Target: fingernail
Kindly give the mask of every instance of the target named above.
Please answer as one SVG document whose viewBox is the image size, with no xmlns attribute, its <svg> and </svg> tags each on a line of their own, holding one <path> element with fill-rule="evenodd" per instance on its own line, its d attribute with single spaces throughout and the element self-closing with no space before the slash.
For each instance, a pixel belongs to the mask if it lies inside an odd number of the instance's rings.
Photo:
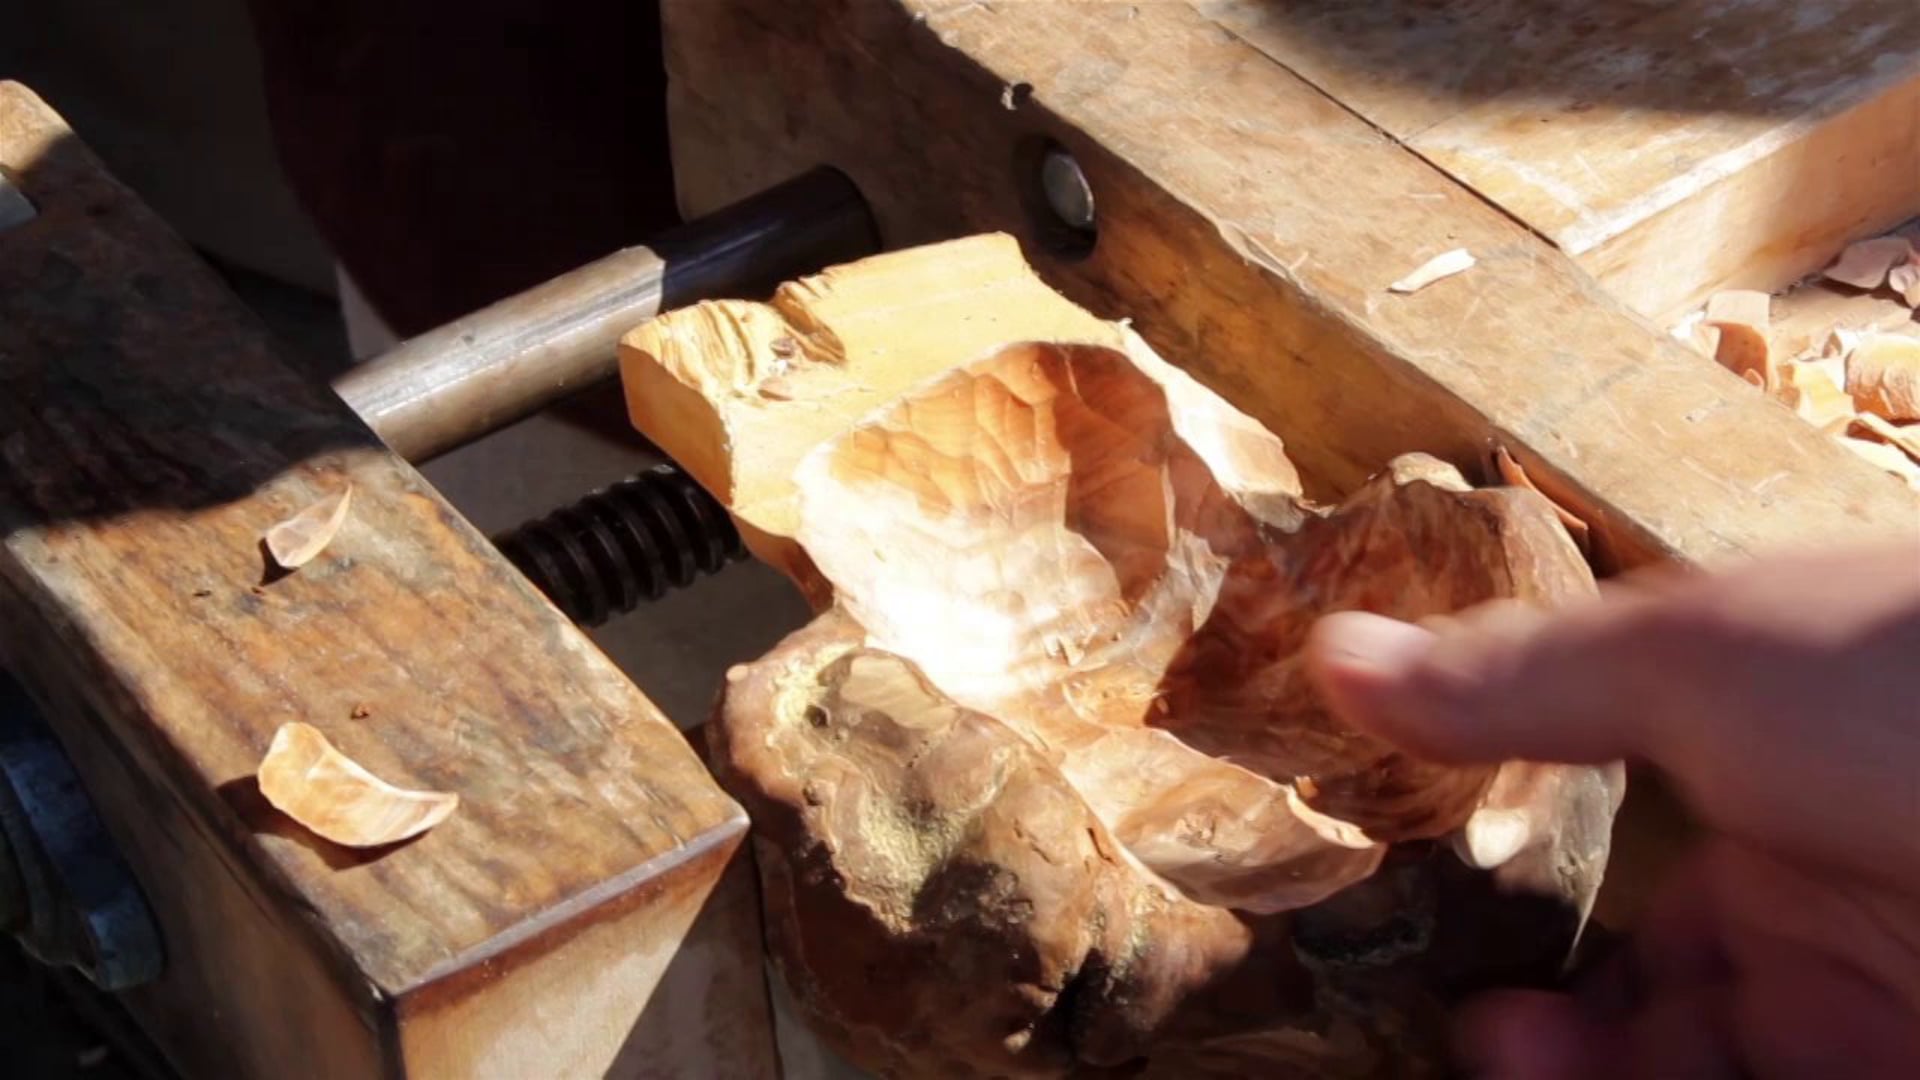
<svg viewBox="0 0 1920 1080">
<path fill-rule="evenodd" d="M 1396 677 L 1406 674 L 1430 651 L 1435 638 L 1431 632 L 1420 627 L 1370 613 L 1344 612 L 1323 617 L 1316 631 L 1325 657 L 1348 670 L 1377 676 Z"/>
</svg>

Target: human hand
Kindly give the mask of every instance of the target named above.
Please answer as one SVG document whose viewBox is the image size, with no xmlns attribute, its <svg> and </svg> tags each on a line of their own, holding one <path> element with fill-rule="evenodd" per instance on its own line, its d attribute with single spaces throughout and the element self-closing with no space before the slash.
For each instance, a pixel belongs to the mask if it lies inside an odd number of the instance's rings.
<svg viewBox="0 0 1920 1080">
<path fill-rule="evenodd" d="M 1597 602 L 1551 612 L 1506 603 L 1419 628 L 1358 612 L 1331 616 L 1317 626 L 1306 653 L 1309 670 L 1342 720 L 1421 756 L 1445 762 L 1642 760 L 1663 771 L 1713 834 L 1661 888 L 1611 978 L 1631 991 L 1608 1006 L 1595 997 L 1507 991 L 1471 1005 L 1461 1020 L 1462 1056 L 1483 1076 L 1573 1080 L 1595 1077 L 1909 1077 L 1920 1073 L 1920 548 L 1910 543 L 1877 550 L 1761 562 L 1721 576 L 1658 575 L 1622 581 Z"/>
</svg>

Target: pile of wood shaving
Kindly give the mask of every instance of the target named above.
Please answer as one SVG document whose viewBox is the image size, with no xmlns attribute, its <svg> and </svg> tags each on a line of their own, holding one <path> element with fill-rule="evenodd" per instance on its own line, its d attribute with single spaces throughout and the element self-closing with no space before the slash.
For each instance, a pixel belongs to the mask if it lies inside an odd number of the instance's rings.
<svg viewBox="0 0 1920 1080">
<path fill-rule="evenodd" d="M 1772 296 L 1758 291 L 1734 290 L 1714 294 L 1705 307 L 1674 328 L 1674 333 L 1869 461 L 1902 478 L 1915 491 L 1920 493 L 1920 324 L 1910 321 L 1894 328 L 1836 325 L 1818 342 L 1789 356 L 1770 332 Z M 1894 296 L 1911 308 L 1920 308 L 1920 249 L 1906 232 L 1852 243 L 1820 276 L 1865 295 Z"/>
</svg>

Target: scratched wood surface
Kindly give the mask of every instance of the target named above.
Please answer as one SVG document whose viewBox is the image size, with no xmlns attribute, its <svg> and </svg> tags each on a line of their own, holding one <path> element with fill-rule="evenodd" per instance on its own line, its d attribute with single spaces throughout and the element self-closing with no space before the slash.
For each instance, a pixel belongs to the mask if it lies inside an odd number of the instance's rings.
<svg viewBox="0 0 1920 1080">
<path fill-rule="evenodd" d="M 774 1063 L 756 925 L 740 917 L 739 877 L 711 904 L 746 824 L 669 722 L 407 465 L 385 450 L 330 391 L 282 367 L 255 321 L 137 199 L 107 176 L 53 113 L 22 87 L 0 82 L 0 165 L 42 212 L 0 239 L 0 656 L 46 709 L 156 910 L 167 946 L 167 974 L 128 999 L 179 1067 L 191 1076 L 769 1075 Z M 423 837 L 387 850 L 347 851 L 306 832 L 265 805 L 250 777 L 277 725 L 292 719 L 315 724 L 353 758 L 394 783 L 459 793 L 459 811 Z M 322 494 L 352 484 L 352 514 L 325 554 L 290 576 L 266 574 L 259 538 L 266 528 Z"/>
<path fill-rule="evenodd" d="M 1907 0 L 1636 0 L 1471 0 L 1442 4 L 1400 0 L 1363 4 L 1261 0 L 1207 0 L 1196 5 L 1206 15 L 1559 245 L 1637 311 L 1663 319 L 1723 287 L 1777 288 L 1820 266 L 1846 239 L 1872 234 L 1920 210 L 1920 5 Z"/>
<path fill-rule="evenodd" d="M 665 5 L 676 164 L 688 211 L 699 212 L 771 182 L 800 164 L 826 161 L 847 170 L 868 196 L 893 247 L 993 228 L 1020 232 L 1044 277 L 1100 316 L 1130 318 L 1155 348 L 1274 429 L 1322 490 L 1348 489 L 1397 453 L 1424 449 L 1472 469 L 1495 440 L 1508 444 L 1547 491 L 1593 522 L 1603 567 L 1670 557 L 1709 562 L 1782 546 L 1920 531 L 1920 513 L 1910 494 L 1626 309 L 1563 252 L 1189 4 L 988 4 L 843 0 L 801 13 L 771 0 L 671 0 Z M 1051 251 L 1029 223 L 1022 153 L 1047 137 L 1066 145 L 1085 168 L 1099 212 L 1099 241 L 1084 259 Z M 1471 248 L 1480 265 L 1409 297 L 1385 287 L 1438 252 Z"/>
</svg>

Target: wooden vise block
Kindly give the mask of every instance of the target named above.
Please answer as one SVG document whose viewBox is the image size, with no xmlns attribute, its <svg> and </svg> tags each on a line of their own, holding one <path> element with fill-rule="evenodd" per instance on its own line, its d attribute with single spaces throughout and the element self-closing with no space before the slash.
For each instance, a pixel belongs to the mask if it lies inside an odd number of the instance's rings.
<svg viewBox="0 0 1920 1080">
<path fill-rule="evenodd" d="M 1806 4 L 1497 5 L 1204 3 L 965 3 L 942 0 L 665 0 L 674 160 L 687 211 L 701 212 L 815 162 L 844 169 L 868 197 L 890 248 L 986 230 L 1017 232 L 1047 281 L 1103 318 L 1129 317 L 1156 350 L 1278 433 L 1319 491 L 1347 491 L 1403 451 L 1433 452 L 1473 471 L 1495 442 L 1511 450 L 1545 492 L 1589 522 L 1603 569 L 1667 558 L 1706 562 L 1790 544 L 1920 532 L 1911 493 L 1646 321 L 1726 285 L 1783 285 L 1825 260 L 1843 242 L 1920 212 L 1920 143 L 1913 126 L 1920 89 L 1920 9 L 1906 0 L 1845 0 L 1808 17 Z M 1095 236 L 1050 234 L 1037 182 L 1049 146 L 1076 158 L 1096 210 Z M 1474 269 L 1407 296 L 1387 287 L 1436 255 L 1462 247 L 1478 258 Z"/>
<path fill-rule="evenodd" d="M 775 1066 L 751 880 L 727 872 L 747 822 L 665 718 L 406 464 L 385 449 L 330 391 L 287 370 L 250 315 L 30 91 L 0 82 L 0 165 L 39 215 L 0 234 L 0 661 L 27 686 L 59 736 L 160 925 L 165 972 L 124 998 L 176 1067 L 189 1076 L 357 1077 L 768 1076 Z M 422 838 L 383 850 L 346 850 L 307 832 L 266 805 L 252 777 L 275 729 L 294 719 L 318 726 L 349 755 L 395 783 L 458 793 L 459 810 Z M 350 482 L 353 513 L 324 555 L 288 576 L 266 574 L 261 534 L 293 511 Z"/>
</svg>

